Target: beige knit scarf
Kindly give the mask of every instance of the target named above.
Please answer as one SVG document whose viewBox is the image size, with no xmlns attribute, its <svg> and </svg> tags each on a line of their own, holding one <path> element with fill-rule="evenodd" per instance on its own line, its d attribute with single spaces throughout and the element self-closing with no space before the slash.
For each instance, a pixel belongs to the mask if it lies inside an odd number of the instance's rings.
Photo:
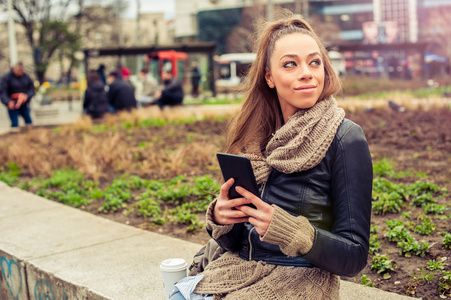
<svg viewBox="0 0 451 300">
<path fill-rule="evenodd" d="M 288 174 L 307 170 L 312 168 L 321 162 L 334 138 L 335 134 L 345 115 L 344 109 L 338 107 L 336 101 L 333 97 L 329 97 L 318 102 L 311 108 L 298 111 L 276 132 L 268 143 L 266 147 L 264 155 L 260 152 L 260 147 L 257 141 L 251 142 L 241 154 L 247 156 L 251 161 L 257 182 L 262 183 L 266 181 L 273 168 L 281 172 Z"/>
</svg>

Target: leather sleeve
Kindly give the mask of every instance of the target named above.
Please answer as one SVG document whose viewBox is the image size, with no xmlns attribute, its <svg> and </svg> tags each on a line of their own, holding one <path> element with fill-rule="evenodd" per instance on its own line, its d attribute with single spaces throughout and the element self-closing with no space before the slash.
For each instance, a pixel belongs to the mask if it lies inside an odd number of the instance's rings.
<svg viewBox="0 0 451 300">
<path fill-rule="evenodd" d="M 347 121 L 343 126 L 342 134 L 331 146 L 335 152 L 334 159 L 332 165 L 331 189 L 333 204 L 333 213 L 334 219 L 332 231 L 328 231 L 315 227 L 315 237 L 313 247 L 304 257 L 317 266 L 333 273 L 345 276 L 355 276 L 364 268 L 367 262 L 369 243 L 370 220 L 371 216 L 372 182 L 373 175 L 372 164 L 367 142 L 361 128 L 353 122 Z"/>
</svg>

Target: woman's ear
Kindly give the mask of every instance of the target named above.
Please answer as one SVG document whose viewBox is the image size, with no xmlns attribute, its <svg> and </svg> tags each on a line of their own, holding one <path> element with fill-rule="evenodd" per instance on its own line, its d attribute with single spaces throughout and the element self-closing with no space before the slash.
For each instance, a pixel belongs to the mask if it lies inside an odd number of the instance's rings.
<svg viewBox="0 0 451 300">
<path fill-rule="evenodd" d="M 272 78 L 271 74 L 269 70 L 267 70 L 265 74 L 265 78 L 268 85 L 271 89 L 275 87 L 275 85 L 272 79 Z"/>
</svg>

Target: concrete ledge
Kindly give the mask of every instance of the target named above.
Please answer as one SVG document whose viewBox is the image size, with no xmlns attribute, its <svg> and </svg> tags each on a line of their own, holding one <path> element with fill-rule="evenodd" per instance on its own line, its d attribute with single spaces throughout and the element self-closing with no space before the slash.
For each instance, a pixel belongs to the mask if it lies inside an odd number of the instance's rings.
<svg viewBox="0 0 451 300">
<path fill-rule="evenodd" d="M 108 299 L 164 299 L 163 285 L 159 269 L 160 262 L 167 258 L 176 257 L 184 258 L 189 264 L 194 254 L 198 251 L 200 245 L 139 229 L 102 218 L 37 196 L 8 186 L 0 181 L 0 300 L 14 299 L 54 299 L 58 300 L 79 299 L 99 300 Z M 343 281 L 340 293 L 342 300 L 381 299 L 413 299 L 348 282 Z"/>
</svg>

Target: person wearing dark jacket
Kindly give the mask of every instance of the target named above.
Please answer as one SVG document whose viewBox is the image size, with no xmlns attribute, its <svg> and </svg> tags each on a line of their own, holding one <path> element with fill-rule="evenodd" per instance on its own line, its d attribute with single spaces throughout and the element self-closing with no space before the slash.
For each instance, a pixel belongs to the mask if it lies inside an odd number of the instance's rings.
<svg viewBox="0 0 451 300">
<path fill-rule="evenodd" d="M 129 84 L 123 80 L 120 75 L 116 72 L 111 72 L 108 77 L 107 82 L 109 83 L 108 98 L 109 104 L 111 105 L 115 112 L 123 110 L 130 110 L 137 107 L 137 104 L 134 93 L 134 88 Z"/>
<path fill-rule="evenodd" d="M 164 84 L 164 88 L 160 91 L 155 94 L 155 100 L 159 107 L 162 108 L 167 105 L 172 106 L 181 104 L 183 102 L 184 94 L 182 85 L 180 81 L 172 75 L 170 71 L 167 70 L 163 70 L 161 77 Z"/>
<path fill-rule="evenodd" d="M 100 74 L 96 71 L 92 71 L 87 75 L 87 80 L 88 86 L 85 92 L 83 107 L 84 112 L 89 115 L 93 118 L 100 118 L 109 111 L 108 96 Z"/>
<path fill-rule="evenodd" d="M 19 62 L 14 66 L 11 69 L 1 80 L 0 85 L 0 97 L 3 104 L 7 106 L 8 112 L 11 122 L 11 128 L 18 128 L 19 124 L 18 119 L 19 114 L 24 118 L 25 123 L 28 125 L 32 125 L 32 120 L 30 115 L 29 104 L 32 98 L 35 94 L 35 88 L 33 82 L 29 76 L 29 75 L 24 72 L 23 64 Z"/>
</svg>

